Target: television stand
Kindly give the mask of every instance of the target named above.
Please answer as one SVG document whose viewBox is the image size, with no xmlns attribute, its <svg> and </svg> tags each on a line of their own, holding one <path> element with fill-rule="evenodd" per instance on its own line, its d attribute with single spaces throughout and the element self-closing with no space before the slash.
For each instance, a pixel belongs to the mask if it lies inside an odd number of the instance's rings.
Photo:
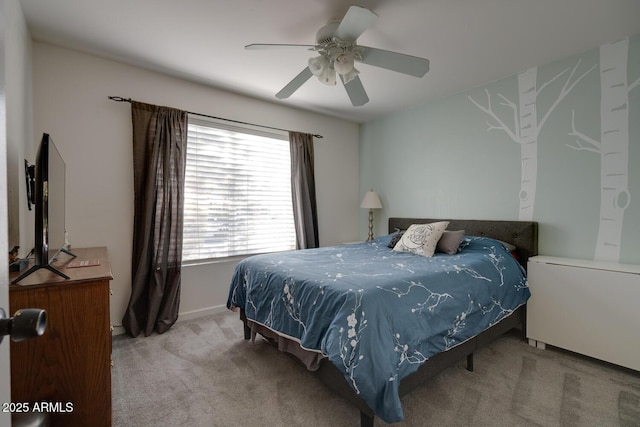
<svg viewBox="0 0 640 427">
<path fill-rule="evenodd" d="M 23 279 L 38 270 L 42 269 L 46 269 L 57 275 L 62 277 L 67 280 L 71 278 L 61 271 L 52 266 L 49 263 L 41 265 L 34 265 L 10 283 L 16 284 Z M 63 248 L 58 252 L 63 252 L 69 255 L 74 258 L 77 256 L 68 250 Z M 55 258 L 51 261 L 55 261 Z"/>
<path fill-rule="evenodd" d="M 62 248 L 61 247 L 60 252 L 63 252 L 69 255 L 74 258 L 77 257 L 77 256 L 67 249 L 66 248 Z"/>
</svg>

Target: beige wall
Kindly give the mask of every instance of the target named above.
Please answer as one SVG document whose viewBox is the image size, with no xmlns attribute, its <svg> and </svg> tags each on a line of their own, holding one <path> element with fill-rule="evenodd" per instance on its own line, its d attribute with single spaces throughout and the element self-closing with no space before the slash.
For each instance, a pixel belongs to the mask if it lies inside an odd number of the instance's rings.
<svg viewBox="0 0 640 427">
<path fill-rule="evenodd" d="M 152 104 L 165 105 L 210 115 L 288 129 L 319 133 L 325 137 L 316 141 L 316 180 L 319 211 L 320 244 L 324 246 L 355 240 L 358 236 L 359 203 L 358 180 L 359 126 L 355 123 L 285 107 L 276 103 L 256 100 L 165 75 L 41 43 L 33 43 L 33 78 L 34 124 L 32 145 L 44 131 L 51 135 L 67 164 L 67 229 L 72 247 L 107 246 L 111 255 L 114 278 L 111 312 L 112 323 L 119 327 L 130 294 L 131 256 L 131 241 L 133 222 L 133 191 L 130 105 L 107 100 L 110 95 L 127 97 Z M 222 308 L 226 303 L 229 281 L 237 260 L 212 264 L 184 267 L 181 303 L 181 318 L 205 314 Z"/>
<path fill-rule="evenodd" d="M 31 98 L 31 37 L 28 31 L 19 3 L 13 1 L 8 3 L 10 7 L 7 24 L 8 35 L 6 55 L 9 60 L 6 64 L 7 74 L 7 166 L 8 188 L 8 221 L 9 225 L 8 236 L 9 249 L 16 245 L 21 246 L 20 255 L 25 257 L 30 250 L 29 242 L 33 235 L 33 212 L 23 214 L 27 211 L 26 188 L 24 180 L 24 159 L 30 157 L 31 153 L 25 147 L 25 141 L 30 141 L 32 137 L 31 130 L 32 123 Z"/>
</svg>

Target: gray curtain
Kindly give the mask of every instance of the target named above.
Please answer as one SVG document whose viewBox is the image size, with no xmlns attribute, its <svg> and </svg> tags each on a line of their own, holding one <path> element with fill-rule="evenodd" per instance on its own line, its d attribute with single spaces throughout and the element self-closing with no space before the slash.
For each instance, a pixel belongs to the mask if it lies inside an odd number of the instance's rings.
<svg viewBox="0 0 640 427">
<path fill-rule="evenodd" d="M 294 217 L 296 232 L 296 245 L 297 249 L 315 248 L 319 247 L 317 211 L 314 172 L 314 158 L 313 135 L 296 132 L 289 132 L 291 167 L 291 182 Z"/>
<path fill-rule="evenodd" d="M 187 112 L 132 101 L 134 180 L 135 205 L 132 268 L 132 290 L 130 300 L 122 322 L 126 332 L 135 338 L 142 330 L 147 337 L 153 332 L 164 333 L 177 321 L 180 298 L 183 213 L 184 199 L 183 195 L 187 142 Z"/>
</svg>

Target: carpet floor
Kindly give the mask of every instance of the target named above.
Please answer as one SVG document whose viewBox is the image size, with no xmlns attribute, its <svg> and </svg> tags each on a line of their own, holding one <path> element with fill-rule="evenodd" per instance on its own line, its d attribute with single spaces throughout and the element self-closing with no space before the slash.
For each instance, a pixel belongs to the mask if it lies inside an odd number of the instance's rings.
<svg viewBox="0 0 640 427">
<path fill-rule="evenodd" d="M 360 426 L 359 412 L 309 374 L 304 367 L 263 340 L 244 341 L 241 321 L 236 313 L 228 312 L 177 323 L 167 333 L 132 339 L 124 334 L 113 338 L 112 398 L 114 427 L 173 426 L 201 427 L 326 426 Z M 556 349 L 541 350 L 528 345 L 519 334 L 507 334 L 474 354 L 474 372 L 466 372 L 464 360 L 402 398 L 405 420 L 393 426 L 569 426 L 640 426 L 640 373 Z M 375 426 L 388 425 L 376 417 Z"/>
</svg>

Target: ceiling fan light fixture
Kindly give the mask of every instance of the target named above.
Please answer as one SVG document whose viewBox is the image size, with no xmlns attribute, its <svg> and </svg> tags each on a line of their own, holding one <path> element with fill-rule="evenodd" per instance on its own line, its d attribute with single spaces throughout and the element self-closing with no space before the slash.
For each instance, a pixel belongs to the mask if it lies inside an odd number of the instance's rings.
<svg viewBox="0 0 640 427">
<path fill-rule="evenodd" d="M 331 67 L 327 67 L 318 78 L 318 80 L 324 84 L 331 86 L 337 85 L 336 84 L 336 74 L 335 69 Z"/>
<path fill-rule="evenodd" d="M 327 85 L 334 86 L 336 83 L 335 69 L 334 69 L 325 54 L 315 57 L 308 59 L 308 67 L 312 74 L 317 77 L 319 81 Z"/>
<path fill-rule="evenodd" d="M 349 72 L 341 74 L 343 81 L 344 85 L 345 84 L 349 82 L 359 75 L 360 72 L 354 66 Z"/>
<path fill-rule="evenodd" d="M 329 62 L 325 56 L 319 56 L 317 57 L 309 58 L 308 62 L 308 66 L 313 75 L 317 77 L 321 77 L 326 71 L 329 67 Z"/>
<path fill-rule="evenodd" d="M 350 72 L 354 69 L 354 55 L 350 52 L 345 52 L 340 54 L 335 58 L 334 65 L 335 70 L 340 74 L 344 75 Z"/>
<path fill-rule="evenodd" d="M 352 80 L 357 76 L 358 76 L 359 72 L 354 66 L 355 57 L 351 51 L 340 53 L 335 59 L 334 62 L 334 67 L 337 73 L 341 75 L 343 80 L 345 84 Z"/>
</svg>

